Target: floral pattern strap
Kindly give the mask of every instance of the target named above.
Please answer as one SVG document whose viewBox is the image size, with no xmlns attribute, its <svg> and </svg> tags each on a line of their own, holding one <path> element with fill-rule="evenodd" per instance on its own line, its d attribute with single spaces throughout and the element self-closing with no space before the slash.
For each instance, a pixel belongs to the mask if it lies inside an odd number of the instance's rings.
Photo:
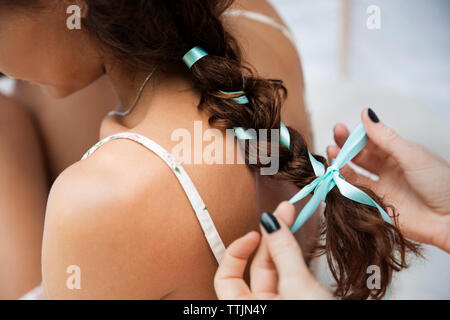
<svg viewBox="0 0 450 320">
<path fill-rule="evenodd" d="M 225 247 L 210 215 L 202 199 L 192 181 L 187 173 L 184 169 L 168 151 L 152 140 L 139 134 L 130 132 L 124 132 L 109 136 L 95 144 L 92 148 L 91 147 L 81 159 L 84 160 L 104 144 L 111 140 L 122 139 L 127 139 L 132 140 L 152 151 L 162 159 L 170 168 L 173 172 L 183 188 L 190 202 L 199 222 L 211 249 L 219 265 L 225 252 Z"/>
</svg>

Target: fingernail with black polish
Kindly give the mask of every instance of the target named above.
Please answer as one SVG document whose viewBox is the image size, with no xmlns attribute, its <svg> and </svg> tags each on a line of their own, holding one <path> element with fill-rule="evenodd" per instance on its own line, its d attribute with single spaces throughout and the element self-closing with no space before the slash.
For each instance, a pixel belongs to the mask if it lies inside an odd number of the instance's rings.
<svg viewBox="0 0 450 320">
<path fill-rule="evenodd" d="M 368 110 L 368 115 L 372 122 L 377 123 L 379 122 L 379 119 L 375 113 L 370 107 Z"/>
<path fill-rule="evenodd" d="M 269 234 L 274 232 L 280 229 L 280 226 L 275 216 L 270 213 L 266 212 L 265 212 L 261 215 L 260 220 L 260 221 L 264 228 Z"/>
</svg>

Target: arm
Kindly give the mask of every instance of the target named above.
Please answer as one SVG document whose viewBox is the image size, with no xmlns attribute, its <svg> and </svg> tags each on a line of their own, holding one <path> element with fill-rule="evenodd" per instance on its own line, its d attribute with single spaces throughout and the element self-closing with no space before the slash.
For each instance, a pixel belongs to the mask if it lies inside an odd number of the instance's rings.
<svg viewBox="0 0 450 320">
<path fill-rule="evenodd" d="M 41 280 L 40 266 L 41 262 L 40 258 L 45 207 L 48 191 L 48 184 L 43 155 L 38 135 L 27 111 L 20 105 L 5 97 L 0 94 L 0 259 L 1 263 L 0 274 L 0 299 L 14 299 L 18 298 L 39 284 Z"/>
<path fill-rule="evenodd" d="M 56 99 L 49 96 L 38 86 L 32 85 L 22 81 L 17 81 L 14 93 L 14 98 L 26 107 L 34 119 L 40 131 L 40 135 L 45 146 L 50 176 L 52 183 L 62 171 L 80 159 L 81 155 L 92 145 L 98 141 L 101 123 L 108 111 L 112 110 L 119 104 L 107 77 L 102 77 L 89 86 L 63 99 Z M 65 137 L 71 137 L 71 143 L 68 147 Z"/>
</svg>

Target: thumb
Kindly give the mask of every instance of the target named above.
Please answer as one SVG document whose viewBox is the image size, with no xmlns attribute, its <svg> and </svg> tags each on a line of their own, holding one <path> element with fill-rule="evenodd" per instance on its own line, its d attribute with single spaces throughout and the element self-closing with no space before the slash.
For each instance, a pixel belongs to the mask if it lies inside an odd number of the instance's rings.
<svg viewBox="0 0 450 320">
<path fill-rule="evenodd" d="M 273 215 L 277 217 L 277 219 L 282 220 L 289 228 L 293 225 L 295 218 L 295 207 L 291 203 L 287 201 L 282 201 L 278 206 L 275 211 Z"/>
<path fill-rule="evenodd" d="M 272 259 L 278 271 L 279 275 L 280 284 L 292 284 L 292 282 L 304 282 L 304 279 L 310 279 L 312 276 L 307 267 L 303 257 L 301 249 L 295 237 L 282 219 L 278 219 L 270 213 L 266 212 L 261 215 L 262 232 L 265 239 Z M 288 209 L 294 210 L 293 206 L 281 206 L 277 207 L 277 211 Z M 277 217 L 281 214 L 277 212 Z"/>
<path fill-rule="evenodd" d="M 403 138 L 397 132 L 380 121 L 378 117 L 372 109 L 368 108 L 363 111 L 362 116 L 362 120 L 368 136 L 371 141 L 379 148 L 395 159 L 404 170 L 409 170 L 417 168 L 427 164 L 430 159 L 429 152 L 421 146 Z"/>
</svg>

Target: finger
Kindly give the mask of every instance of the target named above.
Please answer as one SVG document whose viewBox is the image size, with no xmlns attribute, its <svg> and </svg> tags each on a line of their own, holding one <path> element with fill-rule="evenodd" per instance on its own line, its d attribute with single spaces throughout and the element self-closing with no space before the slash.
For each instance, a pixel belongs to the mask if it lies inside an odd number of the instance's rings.
<svg viewBox="0 0 450 320">
<path fill-rule="evenodd" d="M 324 288 L 319 284 L 309 270 L 303 258 L 301 249 L 289 228 L 282 219 L 276 219 L 283 216 L 283 210 L 277 210 L 277 217 L 268 213 L 263 214 L 261 218 L 263 238 L 267 245 L 269 252 L 278 272 L 279 283 L 278 285 L 279 293 L 286 299 L 333 299 L 332 295 Z M 282 204 L 279 207 L 283 205 L 286 210 L 292 210 L 292 214 L 295 208 Z M 284 215 L 290 219 L 287 212 Z"/>
<path fill-rule="evenodd" d="M 276 294 L 278 290 L 278 273 L 271 257 L 266 243 L 263 239 L 253 259 L 250 269 L 250 283 L 251 291 L 255 294 Z M 293 205 L 286 201 L 280 203 L 274 213 L 278 218 L 282 220 L 288 225 L 292 225 L 294 221 L 295 209 Z"/>
<path fill-rule="evenodd" d="M 272 259 L 278 272 L 279 281 L 280 287 L 286 285 L 296 283 L 301 283 L 303 278 L 307 278 L 312 277 L 303 258 L 301 249 L 296 239 L 282 219 L 278 219 L 269 213 L 264 213 L 261 217 L 261 228 L 264 241 L 266 241 L 269 252 Z"/>
<path fill-rule="evenodd" d="M 291 203 L 287 201 L 282 201 L 278 206 L 274 213 L 274 214 L 277 218 L 282 220 L 286 225 L 290 227 L 294 222 L 295 214 L 295 208 Z"/>
<path fill-rule="evenodd" d="M 334 139 L 337 145 L 341 148 L 343 148 L 342 147 L 350 134 L 350 133 L 346 125 L 342 124 L 336 124 L 333 130 L 334 135 Z"/>
<path fill-rule="evenodd" d="M 352 159 L 352 162 L 365 169 L 375 174 L 379 174 L 382 167 L 388 155 L 387 153 L 380 149 L 370 140 L 369 140 L 365 147 Z M 337 145 L 338 145 L 341 149 L 348 138 L 350 133 L 347 127 L 343 124 L 339 124 L 334 127 L 334 138 Z M 337 157 L 337 153 L 334 157 Z"/>
<path fill-rule="evenodd" d="M 258 233 L 253 231 L 236 240 L 228 247 L 224 256 L 218 268 L 214 278 L 214 286 L 219 299 L 245 299 L 250 297 L 251 295 L 250 289 L 243 278 L 244 273 L 249 257 L 258 244 L 260 237 Z"/>
<path fill-rule="evenodd" d="M 334 138 L 337 145 L 338 145 L 341 149 L 344 144 L 348 138 L 350 134 L 350 132 L 347 126 L 343 124 L 336 124 L 334 128 Z M 374 151 L 371 149 L 377 148 L 375 144 L 371 143 L 369 140 L 365 147 L 365 149 L 372 151 Z"/>
<path fill-rule="evenodd" d="M 383 150 L 397 161 L 401 168 L 405 170 L 415 170 L 430 166 L 430 162 L 435 164 L 437 158 L 422 146 L 405 139 L 392 129 L 379 120 L 378 116 L 370 109 L 365 109 L 362 114 L 362 120 L 368 136 L 371 141 L 379 148 Z"/>
<path fill-rule="evenodd" d="M 331 161 L 331 159 L 335 159 L 337 156 L 341 148 L 336 145 L 332 145 L 327 147 L 327 155 L 330 163 Z"/>
</svg>

